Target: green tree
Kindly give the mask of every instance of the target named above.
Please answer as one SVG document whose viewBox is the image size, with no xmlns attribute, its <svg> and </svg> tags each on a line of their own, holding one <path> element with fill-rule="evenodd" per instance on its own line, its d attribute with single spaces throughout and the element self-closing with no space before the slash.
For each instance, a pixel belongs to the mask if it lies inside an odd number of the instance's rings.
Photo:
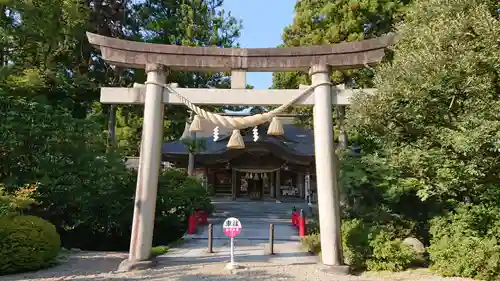
<svg viewBox="0 0 500 281">
<path fill-rule="evenodd" d="M 330 1 L 326 0 L 300 0 L 295 4 L 295 16 L 292 24 L 284 29 L 282 36 L 284 47 L 292 47 L 356 41 L 377 37 L 394 30 L 394 25 L 402 20 L 407 6 L 412 0 L 361 0 L 357 1 L 345 0 Z M 336 84 L 345 84 L 357 88 L 369 87 L 373 86 L 372 80 L 373 76 L 373 70 L 366 68 L 352 70 L 336 71 L 332 72 L 332 82 Z M 311 84 L 307 73 L 299 72 L 290 72 L 286 73 L 273 73 L 273 88 L 298 88 L 299 84 Z M 300 123 L 310 126 L 312 112 L 312 108 L 294 108 L 294 112 L 305 114 L 304 118 L 299 119 Z"/>
<path fill-rule="evenodd" d="M 194 46 L 203 46 L 232 47 L 237 46 L 235 40 L 240 36 L 241 23 L 222 9 L 223 0 L 194 0 L 172 1 L 149 0 L 139 2 L 133 5 L 130 17 L 132 21 L 131 26 L 132 38 L 152 43 Z M 230 80 L 227 73 L 187 72 L 170 72 L 167 78 L 168 81 L 178 83 L 180 87 L 199 88 L 229 88 Z M 175 139 L 180 137 L 184 129 L 185 120 L 190 115 L 184 106 L 165 106 L 166 125 L 165 140 Z M 141 81 L 145 80 L 144 71 L 136 71 L 136 80 Z M 209 109 L 221 112 L 221 108 L 212 107 Z"/>
<path fill-rule="evenodd" d="M 500 26 L 497 1 L 455 0 L 451 6 L 449 1 L 441 0 L 419 1 L 407 15 L 407 22 L 398 29 L 400 39 L 394 49 L 394 58 L 392 62 L 383 64 L 377 71 L 374 85 L 380 90 L 377 95 L 369 97 L 359 97 L 353 104 L 349 122 L 356 130 L 390 153 L 391 164 L 403 171 L 407 187 L 417 191 L 422 200 L 434 198 L 444 202 L 497 202 L 500 198 L 498 180 L 500 176 L 500 62 L 500 50 L 497 45 Z"/>
<path fill-rule="evenodd" d="M 140 82 L 145 80 L 144 71 L 111 66 L 103 62 L 97 50 L 88 43 L 85 32 L 89 31 L 107 36 L 131 40 L 168 44 L 180 44 L 192 46 L 209 46 L 230 47 L 235 45 L 241 25 L 237 20 L 221 8 L 223 0 L 154 1 L 113 1 L 91 0 L 87 1 L 67 0 L 40 0 L 20 1 L 2 0 L 0 4 L 0 54 L 3 68 L 0 72 L 3 81 L 10 79 L 37 81 L 39 91 L 30 91 L 30 94 L 51 104 L 69 109 L 74 117 L 85 118 L 90 114 L 108 135 L 110 147 L 117 144 L 118 148 L 132 155 L 137 155 L 142 127 L 142 106 L 134 106 L 100 105 L 99 101 L 99 86 L 114 86 L 129 87 L 135 81 Z M 172 72 L 167 79 L 184 87 L 229 87 L 230 80 L 226 73 L 196 73 Z M 166 106 L 165 141 L 180 137 L 188 113 L 185 107 L 177 106 Z M 10 88 L 6 91 L 10 94 L 26 95 L 26 93 Z M 13 84 L 4 84 L 3 87 L 11 87 Z M 220 107 L 210 109 L 221 111 Z"/>
</svg>

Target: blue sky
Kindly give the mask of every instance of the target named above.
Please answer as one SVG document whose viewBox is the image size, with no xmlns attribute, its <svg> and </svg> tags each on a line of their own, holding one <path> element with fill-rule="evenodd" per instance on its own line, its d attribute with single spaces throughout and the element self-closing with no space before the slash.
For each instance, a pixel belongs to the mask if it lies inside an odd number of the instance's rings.
<svg viewBox="0 0 500 281">
<path fill-rule="evenodd" d="M 241 47 L 249 48 L 274 47 L 282 43 L 281 34 L 284 28 L 292 22 L 294 14 L 294 7 L 296 0 L 225 0 L 223 7 L 225 11 L 230 11 L 235 18 L 242 20 L 243 29 L 239 41 Z M 272 84 L 272 73 L 263 73 L 253 72 L 247 74 L 247 83 L 254 86 L 257 89 L 268 89 Z"/>
</svg>

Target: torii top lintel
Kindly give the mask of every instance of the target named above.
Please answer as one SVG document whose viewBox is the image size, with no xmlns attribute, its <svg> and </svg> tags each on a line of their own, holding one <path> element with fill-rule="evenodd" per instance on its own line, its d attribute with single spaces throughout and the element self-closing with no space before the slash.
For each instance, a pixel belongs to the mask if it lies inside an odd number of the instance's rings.
<svg viewBox="0 0 500 281">
<path fill-rule="evenodd" d="M 329 65 L 334 69 L 351 69 L 375 64 L 381 61 L 385 54 L 385 49 L 395 41 L 395 34 L 388 34 L 377 38 L 354 42 L 342 43 L 330 45 L 322 45 L 299 47 L 277 48 L 229 48 L 207 47 L 192 47 L 173 45 L 156 44 L 123 40 L 99 35 L 87 32 L 88 41 L 101 51 L 104 60 L 115 65 L 136 68 L 144 68 L 148 64 L 157 64 L 164 65 L 173 70 L 194 71 L 228 71 L 239 69 L 251 72 L 270 72 L 307 71 L 312 65 L 319 64 Z"/>
</svg>

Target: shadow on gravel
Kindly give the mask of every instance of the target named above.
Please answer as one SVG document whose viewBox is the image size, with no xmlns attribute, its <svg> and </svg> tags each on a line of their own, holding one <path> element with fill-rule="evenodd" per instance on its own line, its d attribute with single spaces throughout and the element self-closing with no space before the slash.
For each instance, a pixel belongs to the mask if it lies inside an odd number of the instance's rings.
<svg viewBox="0 0 500 281">
<path fill-rule="evenodd" d="M 186 274 L 174 280 L 185 281 L 213 280 L 222 281 L 233 281 L 237 280 L 244 281 L 257 280 L 255 281 L 268 280 L 296 280 L 292 276 L 284 275 L 271 274 L 263 270 L 246 270 L 242 269 L 233 274 L 229 275 L 222 275 L 218 274 L 214 275 L 204 274 L 198 274 L 192 275 Z"/>
<path fill-rule="evenodd" d="M 94 276 L 116 270 L 121 261 L 127 258 L 128 254 L 124 253 L 96 252 L 80 252 L 70 254 L 63 258 L 59 264 L 53 267 L 37 271 L 4 276 L 0 276 L 0 280 L 5 281 L 49 280 L 72 280 L 76 279 L 76 276 Z"/>
<path fill-rule="evenodd" d="M 215 270 L 216 273 L 208 274 L 210 273 L 191 272 L 190 270 L 184 271 L 180 270 L 174 271 L 144 271 L 135 273 L 135 276 L 127 276 L 119 275 L 103 277 L 99 277 L 84 279 L 86 281 L 106 281 L 110 280 L 131 281 L 136 281 L 140 280 L 149 281 L 197 281 L 206 280 L 229 281 L 271 281 L 280 280 L 284 281 L 289 280 L 296 280 L 293 276 L 286 274 L 276 274 L 270 273 L 265 270 L 257 269 L 247 269 L 243 268 L 232 272 L 223 269 Z"/>
</svg>

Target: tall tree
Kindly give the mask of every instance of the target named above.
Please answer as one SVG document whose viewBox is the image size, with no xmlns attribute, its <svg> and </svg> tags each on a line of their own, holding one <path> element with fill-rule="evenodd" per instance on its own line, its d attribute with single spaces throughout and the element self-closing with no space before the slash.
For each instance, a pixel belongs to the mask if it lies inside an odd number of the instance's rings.
<svg viewBox="0 0 500 281">
<path fill-rule="evenodd" d="M 4 64 L 0 75 L 21 80 L 37 80 L 41 90 L 29 93 L 55 106 L 62 106 L 71 110 L 74 117 L 87 118 L 89 114 L 103 125 L 103 131 L 107 131 L 110 144 L 114 143 L 115 127 L 119 147 L 133 154 L 137 154 L 142 126 L 142 106 L 104 106 L 98 103 L 100 86 L 131 86 L 134 81 L 143 81 L 145 77 L 144 71 L 110 66 L 101 59 L 99 52 L 88 43 L 85 32 L 88 31 L 108 36 L 132 40 L 168 44 L 179 44 L 193 46 L 212 46 L 227 47 L 234 46 L 240 30 L 240 23 L 221 8 L 224 1 L 206 0 L 161 1 L 151 0 L 138 2 L 119 0 L 112 1 L 94 0 L 83 1 L 75 0 L 22 0 L 18 1 L 4 0 L 0 3 L 0 20 L 0 56 Z M 192 73 L 174 72 L 169 74 L 169 81 L 176 82 L 185 87 L 226 87 L 230 80 L 225 73 Z M 182 132 L 184 121 L 188 114 L 184 107 L 166 107 L 166 115 L 170 121 L 165 122 L 165 140 L 179 137 Z M 16 83 L 2 83 L 0 87 L 8 87 Z M 18 95 L 26 95 L 20 86 Z M 9 87 L 8 93 L 14 95 L 15 90 Z"/>
<path fill-rule="evenodd" d="M 360 0 L 356 1 L 348 0 L 302 0 L 296 2 L 293 23 L 285 28 L 282 35 L 284 47 L 292 47 L 356 41 L 377 37 L 393 30 L 395 25 L 403 20 L 404 13 L 411 0 Z M 353 70 L 337 71 L 332 72 L 332 82 L 336 84 L 346 84 L 351 87 L 360 88 L 372 86 L 373 71 L 367 68 Z M 311 84 L 307 73 L 299 72 L 290 72 L 286 73 L 273 73 L 273 88 L 298 88 L 299 84 Z M 294 111 L 308 115 L 312 114 L 311 108 L 295 108 Z M 311 118 L 301 118 L 301 123 L 305 125 L 311 125 Z"/>
<path fill-rule="evenodd" d="M 222 9 L 223 0 L 193 0 L 171 1 L 147 0 L 133 4 L 130 16 L 130 38 L 152 43 L 194 46 L 202 46 L 233 47 L 237 46 L 236 41 L 240 33 L 241 23 Z M 227 73 L 216 73 L 170 72 L 167 81 L 178 83 L 181 87 L 200 88 L 229 88 L 230 80 Z M 126 113 L 127 117 L 119 116 L 117 133 L 122 137 L 126 137 L 127 141 L 121 140 L 122 144 L 126 142 L 128 154 L 137 155 L 142 127 L 141 108 L 126 107 L 132 111 L 121 110 L 122 113 Z M 165 140 L 172 140 L 180 137 L 184 129 L 185 120 L 190 115 L 184 106 L 165 106 L 165 113 L 166 119 L 165 126 Z M 143 71 L 135 71 L 135 81 L 144 81 L 145 75 Z M 221 111 L 221 108 L 212 107 L 211 110 Z M 126 126 L 120 127 L 127 122 Z"/>
<path fill-rule="evenodd" d="M 454 5 L 446 5 L 446 0 L 427 0 L 418 3 L 408 15 L 408 24 L 403 25 L 398 31 L 400 39 L 395 47 L 393 62 L 380 65 L 374 82 L 380 93 L 371 97 L 359 97 L 353 104 L 350 119 L 351 126 L 377 144 L 378 148 L 386 151 L 392 165 L 403 171 L 401 188 L 416 190 L 422 199 L 436 199 L 447 202 L 497 203 L 500 198 L 498 181 L 500 175 L 500 54 L 498 35 L 500 31 L 500 18 L 497 1 L 483 0 L 456 0 Z"/>
</svg>

